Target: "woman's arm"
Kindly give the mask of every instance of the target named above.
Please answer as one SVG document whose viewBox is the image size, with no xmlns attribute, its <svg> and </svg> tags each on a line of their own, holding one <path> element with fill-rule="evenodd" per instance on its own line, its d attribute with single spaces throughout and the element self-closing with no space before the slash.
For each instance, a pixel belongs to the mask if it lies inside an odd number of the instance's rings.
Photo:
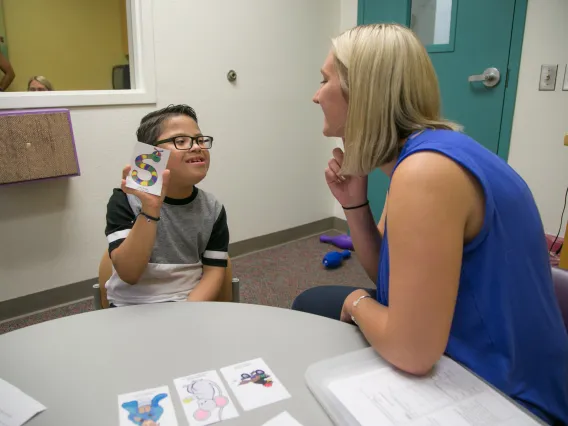
<svg viewBox="0 0 568 426">
<path fill-rule="evenodd" d="M 9 61 L 0 53 L 0 69 L 4 74 L 3 78 L 0 81 L 0 91 L 5 91 L 11 84 L 15 77 L 15 73 Z"/>
<path fill-rule="evenodd" d="M 351 236 L 357 257 L 369 277 L 374 283 L 377 281 L 380 249 L 382 237 L 384 232 L 384 224 L 386 213 L 387 200 L 385 199 L 383 210 L 378 226 L 376 225 L 369 205 L 363 208 L 352 210 L 345 210 L 345 212 Z"/>
<path fill-rule="evenodd" d="M 477 202 L 475 185 L 470 176 L 451 160 L 437 153 L 418 153 L 405 160 L 398 168 L 391 183 L 389 194 L 388 218 L 390 272 L 389 283 L 389 307 L 384 306 L 371 299 L 363 299 L 355 309 L 351 303 L 358 297 L 355 293 L 346 300 L 344 308 L 349 315 L 353 315 L 368 341 L 381 356 L 397 367 L 412 374 L 426 374 L 442 355 L 447 345 L 458 291 L 465 231 L 468 219 Z"/>
</svg>

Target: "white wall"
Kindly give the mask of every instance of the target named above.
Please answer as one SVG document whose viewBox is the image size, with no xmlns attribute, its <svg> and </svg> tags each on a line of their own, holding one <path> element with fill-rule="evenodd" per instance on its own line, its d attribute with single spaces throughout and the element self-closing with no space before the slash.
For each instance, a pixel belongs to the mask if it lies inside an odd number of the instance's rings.
<svg viewBox="0 0 568 426">
<path fill-rule="evenodd" d="M 508 161 L 527 182 L 535 197 L 547 232 L 557 234 L 565 193 L 568 183 L 568 147 L 563 146 L 563 136 L 568 130 L 568 92 L 561 90 L 564 68 L 568 61 L 568 49 L 565 44 L 568 39 L 568 2 L 564 0 L 529 0 L 528 5 L 512 135 Z M 556 92 L 538 92 L 538 84 L 541 64 L 560 64 Z M 343 29 L 357 25 L 357 0 L 341 0 L 341 25 Z M 335 203 L 334 216 L 344 219 L 345 215 L 339 205 Z M 565 215 L 561 236 L 563 235 L 568 217 L 568 211 Z"/>
<path fill-rule="evenodd" d="M 215 137 L 210 174 L 201 187 L 214 193 L 227 207 L 232 243 L 329 217 L 333 211 L 333 201 L 323 179 L 323 171 L 334 143 L 322 137 L 322 113 L 310 100 L 320 81 L 319 70 L 329 48 L 329 38 L 337 33 L 340 20 L 340 2 L 325 0 L 220 1 L 178 0 L 154 0 L 155 40 L 158 108 L 173 103 L 188 103 L 197 109 L 202 130 Z M 121 167 L 128 162 L 138 122 L 145 113 L 154 110 L 154 106 L 74 108 L 72 117 L 82 175 L 77 178 L 0 187 L 0 301 L 96 277 L 99 260 L 106 245 L 104 235 L 106 203 L 113 187 L 118 186 Z M 230 68 L 238 72 L 237 86 L 230 85 L 224 77 Z"/>
<path fill-rule="evenodd" d="M 357 25 L 358 0 L 341 0 L 340 5 L 341 9 L 340 26 L 340 32 L 345 31 Z M 344 212 L 340 204 L 334 199 L 333 200 L 334 205 L 333 210 L 334 216 L 344 220 L 346 219 Z M 342 149 L 342 142 L 340 139 L 336 139 L 336 145 Z M 328 161 L 331 157 L 331 151 L 328 156 Z"/>
<path fill-rule="evenodd" d="M 563 146 L 563 136 L 568 130 L 568 91 L 562 91 L 562 83 L 564 76 L 564 68 L 568 61 L 568 48 L 566 44 L 568 37 L 568 2 L 564 0 L 529 0 L 528 6 L 514 120 L 509 158 L 509 162 L 527 182 L 534 194 L 547 232 L 557 234 L 565 193 L 568 183 L 568 147 Z M 541 64 L 559 64 L 559 69 L 556 92 L 538 92 L 538 86 Z M 560 234 L 564 235 L 565 223 Z"/>
</svg>

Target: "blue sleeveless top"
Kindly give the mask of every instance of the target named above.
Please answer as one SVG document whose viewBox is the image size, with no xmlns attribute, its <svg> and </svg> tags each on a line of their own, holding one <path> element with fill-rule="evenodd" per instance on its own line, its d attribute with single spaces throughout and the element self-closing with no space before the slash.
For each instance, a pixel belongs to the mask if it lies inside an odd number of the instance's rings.
<svg viewBox="0 0 568 426">
<path fill-rule="evenodd" d="M 405 143 L 395 168 L 410 155 L 422 151 L 433 151 L 444 155 L 459 164 L 477 178 L 485 193 L 485 215 L 483 227 L 478 235 L 464 247 L 458 294 L 446 355 L 464 365 L 547 422 L 561 421 L 568 424 L 568 337 L 554 292 L 545 234 L 539 213 L 531 192 L 525 182 L 507 163 L 475 141 L 462 133 L 446 130 L 427 130 L 412 137 Z M 377 300 L 387 307 L 389 296 L 389 254 L 387 227 L 382 240 L 377 288 Z"/>
</svg>

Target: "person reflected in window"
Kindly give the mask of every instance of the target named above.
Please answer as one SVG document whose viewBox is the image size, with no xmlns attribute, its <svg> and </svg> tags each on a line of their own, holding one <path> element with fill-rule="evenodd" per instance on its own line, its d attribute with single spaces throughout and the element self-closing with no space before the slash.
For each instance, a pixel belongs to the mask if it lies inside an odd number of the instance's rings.
<svg viewBox="0 0 568 426">
<path fill-rule="evenodd" d="M 0 71 L 2 71 L 4 75 L 0 81 L 0 92 L 6 91 L 14 79 L 15 77 L 15 73 L 12 66 L 6 57 L 0 52 Z"/>
<path fill-rule="evenodd" d="M 53 86 L 49 80 L 43 76 L 35 76 L 29 79 L 28 86 L 28 91 L 34 92 L 43 91 L 52 91 L 54 90 Z"/>
</svg>

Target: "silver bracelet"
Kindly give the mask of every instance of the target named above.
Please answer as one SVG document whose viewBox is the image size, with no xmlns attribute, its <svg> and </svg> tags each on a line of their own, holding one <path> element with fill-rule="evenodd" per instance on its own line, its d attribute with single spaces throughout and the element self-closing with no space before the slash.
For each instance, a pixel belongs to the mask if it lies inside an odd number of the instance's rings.
<svg viewBox="0 0 568 426">
<path fill-rule="evenodd" d="M 373 298 L 369 295 L 365 295 L 361 296 L 353 302 L 353 308 L 356 308 L 361 300 L 365 299 L 366 298 Z M 359 325 L 352 314 L 351 318 L 353 322 L 357 325 Z"/>
</svg>

